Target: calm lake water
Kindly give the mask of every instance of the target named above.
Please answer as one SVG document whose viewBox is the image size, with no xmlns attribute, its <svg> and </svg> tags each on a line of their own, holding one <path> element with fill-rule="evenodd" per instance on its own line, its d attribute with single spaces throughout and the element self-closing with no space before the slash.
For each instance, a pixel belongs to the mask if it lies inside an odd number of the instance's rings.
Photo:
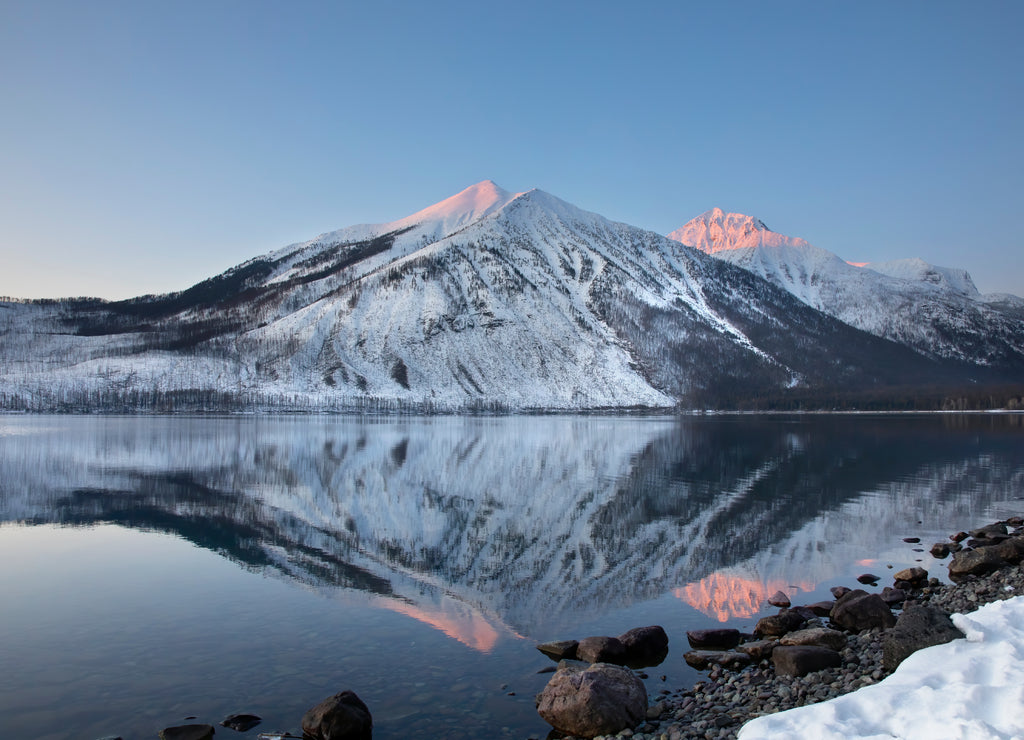
<svg viewBox="0 0 1024 740">
<path fill-rule="evenodd" d="M 273 729 L 297 732 L 303 711 L 332 693 L 351 688 L 369 705 L 377 738 L 545 737 L 549 727 L 534 713 L 533 698 L 549 677 L 534 643 L 662 624 L 670 636 L 670 654 L 649 672 L 648 693 L 691 684 L 700 676 L 684 664 L 685 630 L 726 623 L 748 630 L 766 612 L 764 598 L 781 588 L 797 603 L 826 599 L 831 585 L 853 585 L 857 574 L 918 563 L 939 575 L 946 570 L 921 549 L 961 528 L 1024 512 L 1024 419 L 1020 416 L 814 416 L 410 418 L 294 417 L 0 417 L 0 737 L 87 740 L 109 734 L 144 739 L 191 716 L 214 724 L 232 711 L 256 712 L 265 721 L 247 734 L 218 728 L 218 737 L 250 737 Z"/>
</svg>

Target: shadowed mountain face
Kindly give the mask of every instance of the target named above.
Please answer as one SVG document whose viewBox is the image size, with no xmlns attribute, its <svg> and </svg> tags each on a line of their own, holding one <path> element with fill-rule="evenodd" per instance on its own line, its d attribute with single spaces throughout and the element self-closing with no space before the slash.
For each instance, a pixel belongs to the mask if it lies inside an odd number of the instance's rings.
<svg viewBox="0 0 1024 740">
<path fill-rule="evenodd" d="M 103 411 L 412 408 L 423 410 L 717 407 L 792 390 L 860 392 L 911 385 L 1004 381 L 1005 367 L 960 356 L 926 357 L 912 349 L 849 326 L 755 274 L 648 231 L 608 220 L 537 190 L 513 195 L 486 181 L 407 218 L 387 224 L 350 227 L 254 259 L 179 293 L 112 302 L 85 299 L 0 305 L 0 408 L 48 411 Z"/>
<path fill-rule="evenodd" d="M 745 417 L 671 420 L 607 418 L 449 418 L 378 420 L 41 417 L 0 421 L 0 521 L 78 526 L 110 521 L 136 529 L 172 532 L 244 566 L 319 589 L 354 589 L 379 597 L 381 605 L 441 624 L 483 650 L 500 630 L 545 637 L 588 615 L 674 593 L 703 609 L 694 585 L 725 574 L 814 584 L 837 576 L 850 562 L 873 555 L 912 530 L 941 529 L 976 520 L 1024 489 L 1024 448 L 1019 417 L 817 417 L 792 419 Z"/>
</svg>

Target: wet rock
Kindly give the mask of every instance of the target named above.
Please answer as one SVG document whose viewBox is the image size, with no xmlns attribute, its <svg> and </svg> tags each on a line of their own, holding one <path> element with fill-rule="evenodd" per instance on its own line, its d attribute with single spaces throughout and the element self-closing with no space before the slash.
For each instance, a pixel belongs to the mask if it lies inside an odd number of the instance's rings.
<svg viewBox="0 0 1024 740">
<path fill-rule="evenodd" d="M 967 532 L 961 531 L 955 534 L 950 535 L 950 540 L 956 543 L 959 543 L 966 539 L 970 536 Z"/>
<path fill-rule="evenodd" d="M 626 652 L 626 662 L 631 664 L 648 666 L 660 663 L 667 655 L 669 642 L 667 634 L 661 626 L 651 626 L 634 628 L 619 636 L 618 640 L 623 646 Z"/>
<path fill-rule="evenodd" d="M 578 645 L 578 641 L 574 640 L 564 640 L 541 643 L 536 646 L 539 651 L 551 658 L 555 660 L 568 659 L 575 659 Z"/>
<path fill-rule="evenodd" d="M 831 621 L 840 628 L 854 632 L 858 632 L 868 629 L 880 628 L 884 629 L 894 626 L 896 619 L 889 607 L 878 594 L 869 594 L 858 588 L 838 599 L 830 615 Z"/>
<path fill-rule="evenodd" d="M 691 647 L 697 649 L 730 650 L 740 643 L 740 632 L 736 629 L 726 628 L 708 629 L 686 631 L 687 638 Z"/>
<path fill-rule="evenodd" d="M 913 544 L 920 543 L 920 540 L 921 541 L 919 537 L 905 537 L 904 539 L 903 537 L 903 542 Z"/>
<path fill-rule="evenodd" d="M 626 660 L 626 651 L 624 646 L 617 638 L 606 636 L 592 636 L 581 639 L 576 650 L 576 657 L 580 660 L 590 663 L 612 663 L 618 665 L 624 664 Z"/>
<path fill-rule="evenodd" d="M 928 577 L 927 571 L 919 567 L 910 567 L 899 571 L 894 574 L 894 580 L 907 582 L 913 585 L 922 584 L 927 581 Z"/>
<path fill-rule="evenodd" d="M 736 649 L 750 657 L 752 661 L 757 662 L 770 657 L 773 649 L 778 643 L 773 640 L 756 640 L 739 645 Z"/>
<path fill-rule="evenodd" d="M 946 643 L 964 636 L 953 624 L 948 613 L 936 607 L 928 606 L 914 606 L 907 609 L 901 614 L 894 628 L 885 632 L 882 637 L 883 665 L 885 670 L 891 672 L 909 655 L 923 648 Z"/>
<path fill-rule="evenodd" d="M 779 590 L 767 599 L 767 603 L 776 607 L 783 607 L 783 608 L 791 606 L 791 601 L 785 593 Z"/>
<path fill-rule="evenodd" d="M 773 650 L 772 658 L 777 674 L 791 676 L 803 676 L 809 673 L 827 668 L 840 667 L 842 663 L 842 657 L 837 651 L 828 648 L 813 646 L 784 646 L 780 645 Z"/>
<path fill-rule="evenodd" d="M 940 559 L 947 557 L 950 553 L 950 547 L 948 543 L 939 542 L 932 545 L 929 553 L 934 557 Z"/>
<path fill-rule="evenodd" d="M 231 714 L 219 723 L 222 726 L 241 732 L 245 732 L 256 726 L 262 721 L 261 717 L 251 714 L 240 713 L 236 714 Z"/>
<path fill-rule="evenodd" d="M 812 646 L 825 647 L 839 652 L 846 646 L 847 640 L 846 636 L 841 632 L 827 628 L 810 628 L 792 632 L 782 637 L 779 642 L 782 646 Z"/>
<path fill-rule="evenodd" d="M 984 539 L 1007 535 L 1007 529 L 1004 523 L 993 523 L 982 527 L 970 530 L 968 534 L 971 537 Z"/>
<path fill-rule="evenodd" d="M 870 573 L 866 573 L 858 576 L 856 580 L 861 584 L 870 585 L 874 585 L 880 580 L 879 576 Z"/>
<path fill-rule="evenodd" d="M 561 666 L 546 686 L 536 698 L 537 711 L 541 717 L 559 731 L 585 738 L 617 733 L 635 727 L 646 720 L 648 701 L 644 684 L 628 669 L 604 663 L 589 665 L 584 671 L 573 665 Z"/>
<path fill-rule="evenodd" d="M 853 589 L 843 586 L 835 586 L 830 588 L 830 591 L 836 599 L 840 598 L 847 593 L 848 593 Z"/>
<path fill-rule="evenodd" d="M 759 620 L 754 630 L 755 636 L 762 637 L 768 636 L 777 637 L 800 628 L 806 621 L 804 617 L 794 611 L 783 609 L 779 614 L 767 616 Z"/>
<path fill-rule="evenodd" d="M 744 652 L 705 650 L 693 650 L 684 654 L 684 660 L 692 667 L 698 670 L 704 670 L 715 665 L 736 669 L 750 664 L 752 660 L 751 656 Z"/>
<path fill-rule="evenodd" d="M 166 728 L 159 733 L 160 740 L 212 740 L 215 733 L 215 729 L 212 725 L 206 724 L 191 724 L 187 725 L 175 726 Z"/>
<path fill-rule="evenodd" d="M 969 549 L 955 553 L 949 565 L 949 576 L 954 579 L 968 575 L 982 575 L 998 569 L 1004 565 L 1004 560 L 994 548 L 985 548 L 971 550 Z"/>
<path fill-rule="evenodd" d="M 372 719 L 369 709 L 353 691 L 344 691 L 326 699 L 306 712 L 301 722 L 303 732 L 312 740 L 372 740 Z"/>
</svg>

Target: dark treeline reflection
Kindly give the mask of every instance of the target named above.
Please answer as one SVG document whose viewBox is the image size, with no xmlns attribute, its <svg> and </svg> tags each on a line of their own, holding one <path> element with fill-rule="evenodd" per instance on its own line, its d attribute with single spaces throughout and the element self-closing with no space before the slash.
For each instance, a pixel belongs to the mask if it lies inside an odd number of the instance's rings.
<svg viewBox="0 0 1024 740">
<path fill-rule="evenodd" d="M 839 562 L 885 547 L 922 521 L 924 527 L 962 526 L 1009 505 L 1024 491 L 1024 429 L 1019 416 L 936 416 L 740 416 L 670 419 L 598 417 L 426 418 L 198 418 L 8 417 L 0 420 L 0 517 L 5 521 L 83 526 L 103 522 L 178 535 L 255 570 L 270 572 L 314 586 L 352 588 L 412 604 L 435 591 L 484 611 L 525 635 L 569 623 L 574 615 L 650 599 L 732 567 L 817 580 L 828 578 Z"/>
</svg>

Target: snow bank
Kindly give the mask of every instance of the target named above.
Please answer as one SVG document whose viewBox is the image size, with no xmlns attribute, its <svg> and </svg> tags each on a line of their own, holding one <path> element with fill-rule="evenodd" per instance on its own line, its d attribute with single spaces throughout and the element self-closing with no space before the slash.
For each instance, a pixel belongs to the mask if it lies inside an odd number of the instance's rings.
<svg viewBox="0 0 1024 740">
<path fill-rule="evenodd" d="M 887 739 L 891 738 L 932 740 L 936 738 L 981 740 L 1024 737 L 1024 596 L 990 604 L 969 615 L 954 615 L 953 621 L 968 637 L 920 651 L 907 658 L 892 675 L 879 683 L 823 703 L 802 707 L 752 720 L 740 729 L 739 740 L 791 737 Z"/>
</svg>

